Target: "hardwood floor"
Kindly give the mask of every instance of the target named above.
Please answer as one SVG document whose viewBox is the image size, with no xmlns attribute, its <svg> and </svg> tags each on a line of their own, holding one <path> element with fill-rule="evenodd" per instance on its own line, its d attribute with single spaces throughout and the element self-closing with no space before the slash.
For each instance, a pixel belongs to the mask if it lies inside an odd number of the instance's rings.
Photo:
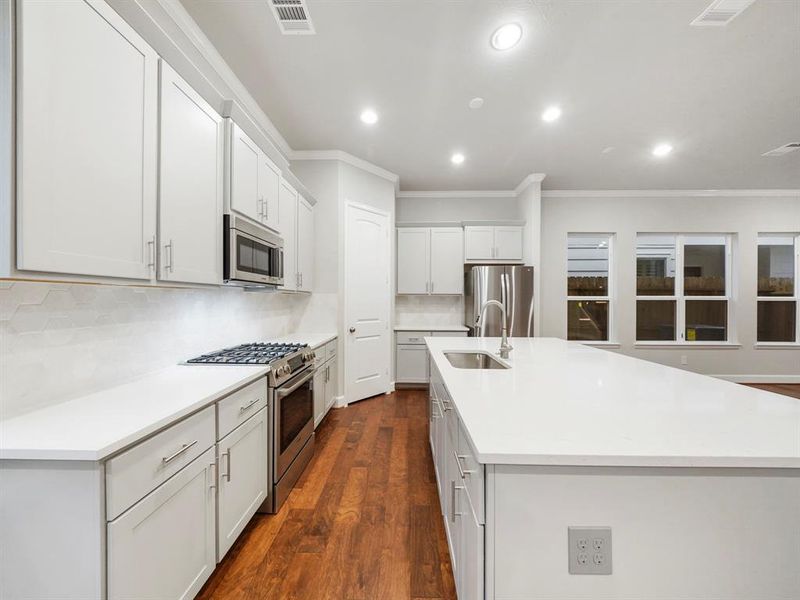
<svg viewBox="0 0 800 600">
<path fill-rule="evenodd" d="M 800 384 L 745 384 L 752 387 L 772 392 L 789 396 L 800 399 Z"/>
<path fill-rule="evenodd" d="M 333 409 L 317 431 L 315 456 L 278 515 L 256 515 L 199 594 L 201 600 L 253 599 L 334 600 L 456 599 L 427 435 L 427 391 L 407 390 L 357 403 L 345 409 Z"/>
</svg>

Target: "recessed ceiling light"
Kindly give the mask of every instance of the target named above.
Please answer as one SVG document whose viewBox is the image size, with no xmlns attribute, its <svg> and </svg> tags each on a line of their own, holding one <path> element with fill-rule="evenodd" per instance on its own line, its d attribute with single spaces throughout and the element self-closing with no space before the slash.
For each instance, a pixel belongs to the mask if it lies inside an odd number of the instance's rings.
<svg viewBox="0 0 800 600">
<path fill-rule="evenodd" d="M 482 107 L 484 103 L 484 99 L 480 97 L 475 97 L 469 101 L 469 108 L 474 109 L 478 109 Z"/>
<path fill-rule="evenodd" d="M 456 165 L 459 165 L 463 163 L 465 159 L 465 156 L 461 153 L 454 153 L 451 157 L 451 162 Z"/>
<path fill-rule="evenodd" d="M 671 153 L 673 147 L 668 143 L 660 143 L 655 146 L 652 151 L 652 154 L 657 157 L 662 157 L 666 156 Z"/>
<path fill-rule="evenodd" d="M 378 120 L 378 115 L 374 110 L 370 109 L 365 109 L 360 116 L 361 121 L 366 124 L 370 125 L 375 124 Z"/>
<path fill-rule="evenodd" d="M 491 36 L 491 44 L 493 48 L 500 51 L 507 50 L 515 46 L 520 40 L 522 36 L 522 27 L 516 23 L 509 23 L 498 28 Z"/>
<path fill-rule="evenodd" d="M 553 122 L 559 119 L 562 113 L 561 109 L 557 106 L 551 106 L 545 110 L 542 114 L 542 120 L 546 122 Z"/>
</svg>

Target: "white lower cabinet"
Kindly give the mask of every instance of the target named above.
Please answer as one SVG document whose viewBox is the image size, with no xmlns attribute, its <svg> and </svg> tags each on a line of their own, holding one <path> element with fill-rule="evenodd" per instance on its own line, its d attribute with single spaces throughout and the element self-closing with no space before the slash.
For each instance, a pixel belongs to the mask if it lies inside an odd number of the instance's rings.
<svg viewBox="0 0 800 600">
<path fill-rule="evenodd" d="M 314 428 L 319 425 L 335 402 L 338 392 L 338 364 L 335 352 L 337 341 L 333 340 L 324 346 L 316 350 L 324 362 L 316 368 L 313 381 L 314 415 Z M 325 361 L 324 356 L 333 356 Z"/>
<path fill-rule="evenodd" d="M 314 427 L 316 428 L 321 422 L 325 415 L 326 391 L 326 385 L 327 363 L 318 367 L 314 373 L 313 380 L 313 394 L 314 416 Z"/>
<path fill-rule="evenodd" d="M 455 329 L 450 331 L 445 330 L 429 331 L 411 331 L 405 330 L 396 332 L 395 341 L 395 384 L 415 386 L 423 386 L 429 383 L 428 355 L 424 337 L 466 337 L 467 331 Z"/>
<path fill-rule="evenodd" d="M 206 452 L 165 483 L 107 525 L 107 576 L 109 600 L 156 600 L 191 599 L 198 592 L 215 568 L 215 524 L 216 500 L 214 467 L 215 463 L 214 448 L 209 448 Z"/>
<path fill-rule="evenodd" d="M 218 468 L 218 513 L 217 536 L 217 562 L 223 558 L 267 496 L 269 455 L 268 432 L 268 417 L 266 409 L 263 409 L 239 426 L 217 443 Z"/>
</svg>

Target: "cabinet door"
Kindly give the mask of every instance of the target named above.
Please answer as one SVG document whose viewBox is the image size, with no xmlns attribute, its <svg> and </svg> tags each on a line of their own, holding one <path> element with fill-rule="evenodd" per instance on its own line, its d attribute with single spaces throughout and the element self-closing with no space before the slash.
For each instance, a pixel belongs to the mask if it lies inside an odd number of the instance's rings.
<svg viewBox="0 0 800 600">
<path fill-rule="evenodd" d="M 326 394 L 327 398 L 325 412 L 327 412 L 334 404 L 338 395 L 338 365 L 337 358 L 334 356 L 328 363 L 326 390 Z"/>
<path fill-rule="evenodd" d="M 476 518 L 471 505 L 467 497 L 463 494 L 460 498 L 460 507 L 463 514 L 459 517 L 461 521 L 460 534 L 459 575 L 460 579 L 458 593 L 459 600 L 484 600 L 484 581 L 485 577 L 484 568 L 484 526 L 480 524 Z"/>
<path fill-rule="evenodd" d="M 458 598 L 462 597 L 461 580 L 463 524 L 466 502 L 463 485 L 456 461 L 453 444 L 445 431 L 446 445 L 446 456 L 444 457 L 447 487 L 446 492 L 446 501 L 445 518 L 447 536 L 453 572 Z"/>
<path fill-rule="evenodd" d="M 210 284 L 220 284 L 222 279 L 222 225 L 224 144 L 224 123 L 222 118 L 182 79 L 163 60 L 161 64 L 160 123 L 159 278 L 164 280 Z"/>
<path fill-rule="evenodd" d="M 259 170 L 261 151 L 251 139 L 234 123 L 232 127 L 232 132 L 230 166 L 230 208 L 235 211 L 256 221 L 261 222 L 263 211 L 260 201 L 259 192 Z"/>
<path fill-rule="evenodd" d="M 398 345 L 396 351 L 396 383 L 428 383 L 428 360 L 427 347 L 423 345 Z"/>
<path fill-rule="evenodd" d="M 173 600 L 193 598 L 215 568 L 215 477 L 213 473 L 215 464 L 214 447 L 210 449 L 107 526 L 107 584 L 109 600 Z"/>
<path fill-rule="evenodd" d="M 284 285 L 280 288 L 289 291 L 296 291 L 299 281 L 297 263 L 297 228 L 298 206 L 298 196 L 296 190 L 286 182 L 282 182 L 280 197 L 280 215 L 281 233 L 284 243 Z"/>
<path fill-rule="evenodd" d="M 510 261 L 523 261 L 523 234 L 522 227 L 516 226 L 499 226 L 495 228 L 494 240 L 495 252 L 494 258 L 499 260 Z"/>
<path fill-rule="evenodd" d="M 326 374 L 327 362 L 315 370 L 313 378 L 313 394 L 314 416 L 314 427 L 316 428 L 322 420 L 325 414 L 326 392 Z"/>
<path fill-rule="evenodd" d="M 298 243 L 297 256 L 299 279 L 298 290 L 310 292 L 313 288 L 314 244 L 314 217 L 313 206 L 301 196 L 299 196 L 298 205 Z"/>
<path fill-rule="evenodd" d="M 222 559 L 265 499 L 267 495 L 268 459 L 267 410 L 262 409 L 216 444 L 219 458 L 218 497 L 218 512 L 217 561 Z"/>
<path fill-rule="evenodd" d="M 279 168 L 268 158 L 260 151 L 259 158 L 258 185 L 258 194 L 262 216 L 261 220 L 263 224 L 279 233 L 283 230 L 280 225 L 280 205 L 281 173 Z"/>
<path fill-rule="evenodd" d="M 429 228 L 397 228 L 397 294 L 427 294 L 430 290 L 430 261 L 431 245 Z"/>
<path fill-rule="evenodd" d="M 463 294 L 464 270 L 464 234 L 461 228 L 451 227 L 447 228 L 430 228 L 430 294 L 459 295 Z"/>
<path fill-rule="evenodd" d="M 155 275 L 158 75 L 158 56 L 105 2 L 86 1 L 40 0 L 16 3 L 19 12 L 18 47 L 18 125 L 17 265 L 19 269 L 88 275 L 148 279 Z"/>
<path fill-rule="evenodd" d="M 490 260 L 494 259 L 494 228 L 487 226 L 468 226 L 464 228 L 464 256 L 466 261 L 473 261 Z"/>
</svg>

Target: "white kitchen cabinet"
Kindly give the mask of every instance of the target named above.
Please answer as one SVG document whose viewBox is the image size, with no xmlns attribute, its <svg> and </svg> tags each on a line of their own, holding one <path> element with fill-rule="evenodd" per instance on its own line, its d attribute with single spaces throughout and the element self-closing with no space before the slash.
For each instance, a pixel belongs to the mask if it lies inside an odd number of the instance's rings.
<svg viewBox="0 0 800 600">
<path fill-rule="evenodd" d="M 459 558 L 459 600 L 484 600 L 485 577 L 484 566 L 485 543 L 484 526 L 479 523 L 475 515 L 469 495 L 461 499 L 460 534 L 461 550 Z"/>
<path fill-rule="evenodd" d="M 267 496 L 269 454 L 267 410 L 263 409 L 230 433 L 217 443 L 218 463 L 218 514 L 217 537 L 217 562 L 223 558 Z"/>
<path fill-rule="evenodd" d="M 215 463 L 214 448 L 210 449 L 107 526 L 107 583 L 109 600 L 134 599 L 173 600 L 193 598 L 215 568 L 215 515 L 216 503 L 214 467 Z"/>
<path fill-rule="evenodd" d="M 19 148 L 17 159 L 17 268 L 25 270 L 143 279 L 155 277 L 155 255 L 157 172 L 158 55 L 126 22 L 104 2 L 86 1 L 41 0 L 34 2 L 16 2 L 18 14 L 17 129 Z"/>
<path fill-rule="evenodd" d="M 338 396 L 338 360 L 335 355 L 328 362 L 327 372 L 326 393 L 326 414 L 335 403 Z"/>
<path fill-rule="evenodd" d="M 259 198 L 262 214 L 262 223 L 277 232 L 282 232 L 280 224 L 280 206 L 281 172 L 279 168 L 262 152 L 259 158 L 259 171 L 258 176 Z"/>
<path fill-rule="evenodd" d="M 298 201 L 297 234 L 297 272 L 298 291 L 311 292 L 313 288 L 314 242 L 314 216 L 313 205 L 300 195 Z"/>
<path fill-rule="evenodd" d="M 284 283 L 280 288 L 286 291 L 296 291 L 299 281 L 297 263 L 298 244 L 297 235 L 298 211 L 298 193 L 287 181 L 282 181 L 280 193 L 280 217 L 281 229 L 284 246 L 283 252 L 284 260 Z"/>
<path fill-rule="evenodd" d="M 224 121 L 169 65 L 161 61 L 160 118 L 159 279 L 189 283 L 220 284 L 222 279 L 222 231 L 224 144 Z"/>
<path fill-rule="evenodd" d="M 408 384 L 427 384 L 429 378 L 427 348 L 425 345 L 402 345 L 398 344 L 396 351 L 396 382 Z"/>
<path fill-rule="evenodd" d="M 314 416 L 314 427 L 316 428 L 321 422 L 325 415 L 326 391 L 327 363 L 325 363 L 315 369 L 313 377 L 313 394 Z"/>
<path fill-rule="evenodd" d="M 502 261 L 507 262 L 521 262 L 523 258 L 523 228 L 519 226 L 465 226 L 464 231 L 464 254 L 466 262 Z"/>
<path fill-rule="evenodd" d="M 402 227 L 397 229 L 397 294 L 424 294 L 459 295 L 463 293 L 463 229 L 456 227 L 426 228 Z"/>
</svg>

